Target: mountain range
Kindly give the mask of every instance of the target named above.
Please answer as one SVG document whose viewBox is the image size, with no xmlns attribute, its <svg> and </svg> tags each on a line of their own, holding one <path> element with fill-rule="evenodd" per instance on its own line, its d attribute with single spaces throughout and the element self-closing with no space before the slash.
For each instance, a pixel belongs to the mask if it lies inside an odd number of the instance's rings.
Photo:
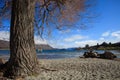
<svg viewBox="0 0 120 80">
<path fill-rule="evenodd" d="M 53 49 L 50 45 L 46 44 L 36 44 L 36 49 L 38 49 L 49 50 Z M 9 41 L 0 40 L 0 49 L 9 49 Z"/>
</svg>

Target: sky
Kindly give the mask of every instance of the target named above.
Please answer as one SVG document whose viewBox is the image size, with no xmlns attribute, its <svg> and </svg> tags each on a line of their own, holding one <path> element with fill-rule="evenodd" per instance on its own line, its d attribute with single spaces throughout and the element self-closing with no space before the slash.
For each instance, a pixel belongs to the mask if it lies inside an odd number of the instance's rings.
<svg viewBox="0 0 120 80">
<path fill-rule="evenodd" d="M 96 45 L 98 43 L 100 44 L 104 42 L 110 42 L 114 43 L 116 42 L 120 42 L 120 0 L 97 0 L 96 5 L 92 7 L 94 7 L 94 9 L 92 10 L 95 14 L 99 15 L 93 19 L 92 18 L 92 22 L 87 24 L 87 28 L 85 29 L 76 29 L 78 28 L 73 29 L 69 29 L 62 31 L 60 31 L 54 30 L 52 36 L 49 37 L 44 40 L 40 39 L 40 37 L 36 35 L 35 36 L 35 43 L 38 44 L 48 44 L 55 48 L 66 48 L 79 47 L 83 47 L 87 44 L 91 45 L 89 46 Z M 4 29 L 1 29 L 0 32 L 0 39 L 5 40 L 9 40 L 9 29 L 8 27 Z M 9 22 L 4 22 L 4 24 L 6 24 Z M 77 22 L 80 23 L 80 21 Z"/>
</svg>

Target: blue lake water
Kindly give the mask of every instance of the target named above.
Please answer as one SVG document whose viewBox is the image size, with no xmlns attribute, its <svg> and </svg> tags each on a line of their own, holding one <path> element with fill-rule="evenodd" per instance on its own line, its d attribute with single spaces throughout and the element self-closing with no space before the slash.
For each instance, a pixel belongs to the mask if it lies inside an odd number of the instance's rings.
<svg viewBox="0 0 120 80">
<path fill-rule="evenodd" d="M 37 51 L 37 55 L 39 59 L 55 59 L 68 58 L 72 58 L 82 56 L 86 50 L 63 50 L 65 49 L 61 50 L 57 49 L 58 50 L 44 50 L 41 52 Z M 10 51 L 8 50 L 0 50 L 0 56 L 1 56 L 9 58 L 9 55 Z M 120 49 L 119 51 L 117 50 L 109 50 L 112 52 L 119 58 L 120 58 Z M 100 53 L 104 53 L 104 51 L 102 50 L 97 50 L 96 52 Z"/>
</svg>

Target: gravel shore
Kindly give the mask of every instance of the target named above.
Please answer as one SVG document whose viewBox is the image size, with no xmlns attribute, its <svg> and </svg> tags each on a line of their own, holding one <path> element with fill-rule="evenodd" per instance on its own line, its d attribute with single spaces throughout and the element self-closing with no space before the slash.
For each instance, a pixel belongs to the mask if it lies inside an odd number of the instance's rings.
<svg viewBox="0 0 120 80">
<path fill-rule="evenodd" d="M 120 61 L 110 60 L 101 59 L 91 58 L 72 58 L 68 59 L 55 59 L 51 60 L 41 59 L 39 60 L 41 65 L 41 70 L 40 68 L 41 72 L 40 75 L 39 75 L 35 77 L 28 77 L 24 79 L 27 80 L 120 80 Z"/>
</svg>

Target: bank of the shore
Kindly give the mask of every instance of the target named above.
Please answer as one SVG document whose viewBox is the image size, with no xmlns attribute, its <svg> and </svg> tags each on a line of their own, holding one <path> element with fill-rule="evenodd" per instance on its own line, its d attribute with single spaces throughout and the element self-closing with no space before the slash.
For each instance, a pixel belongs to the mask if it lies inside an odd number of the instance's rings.
<svg viewBox="0 0 120 80">
<path fill-rule="evenodd" d="M 91 58 L 71 58 L 69 59 L 52 59 L 54 60 L 41 59 L 39 60 L 41 67 L 41 72 L 39 76 L 35 77 L 28 77 L 24 79 L 27 80 L 120 80 L 120 61 L 110 60 L 101 59 Z"/>
</svg>

